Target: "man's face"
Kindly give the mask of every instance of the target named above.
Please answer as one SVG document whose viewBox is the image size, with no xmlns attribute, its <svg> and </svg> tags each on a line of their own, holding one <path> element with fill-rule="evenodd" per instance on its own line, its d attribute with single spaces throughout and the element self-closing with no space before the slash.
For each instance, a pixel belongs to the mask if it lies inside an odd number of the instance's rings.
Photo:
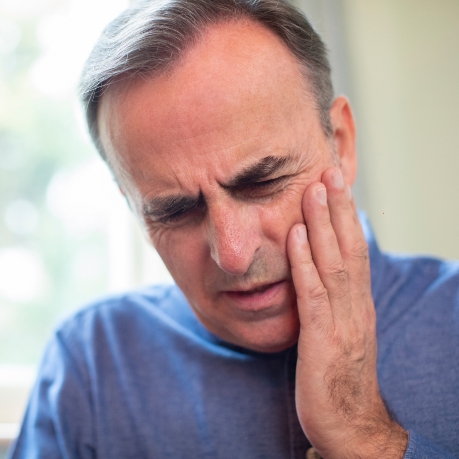
<svg viewBox="0 0 459 459">
<path fill-rule="evenodd" d="M 331 144 L 325 137 L 311 96 L 297 62 L 276 36 L 260 26 L 245 22 L 213 26 L 199 43 L 190 50 L 173 70 L 159 77 L 116 83 L 103 97 L 99 113 L 101 138 L 109 160 L 134 211 L 143 223 L 149 237 L 198 317 L 209 330 L 226 341 L 261 352 L 276 352 L 294 344 L 298 338 L 299 326 L 295 295 L 286 250 L 286 237 L 292 225 L 303 220 L 301 202 L 304 191 L 311 182 L 320 180 L 322 172 L 334 163 Z"/>
</svg>

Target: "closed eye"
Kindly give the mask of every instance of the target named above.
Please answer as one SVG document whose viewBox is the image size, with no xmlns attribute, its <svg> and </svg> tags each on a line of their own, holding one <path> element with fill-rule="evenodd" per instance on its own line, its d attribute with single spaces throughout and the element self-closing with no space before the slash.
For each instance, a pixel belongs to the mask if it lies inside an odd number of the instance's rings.
<svg viewBox="0 0 459 459">
<path fill-rule="evenodd" d="M 271 187 L 281 182 L 287 178 L 285 176 L 281 176 L 276 178 L 263 181 L 259 182 L 255 182 L 254 181 L 253 186 L 257 188 L 262 188 Z"/>
<path fill-rule="evenodd" d="M 179 209 L 172 213 L 162 215 L 156 219 L 158 223 L 165 224 L 172 224 L 181 222 L 182 220 L 186 220 L 190 218 L 194 218 L 201 214 L 205 206 L 203 202 L 197 202 L 196 205 Z"/>
<path fill-rule="evenodd" d="M 200 220 L 205 214 L 206 210 L 206 204 L 203 196 L 201 195 L 195 198 L 184 196 L 177 196 L 156 198 L 146 205 L 143 211 L 144 218 L 152 224 L 170 225 L 179 224 L 183 222 L 196 221 Z M 287 181 L 292 175 L 284 175 L 272 179 L 255 181 L 244 180 L 244 184 L 240 182 L 236 185 L 221 185 L 226 191 L 236 199 L 243 200 L 263 200 L 271 198 L 284 189 Z"/>
<path fill-rule="evenodd" d="M 205 206 L 204 200 L 202 196 L 195 197 L 183 196 L 172 196 L 170 197 L 164 197 L 154 198 L 151 202 L 147 204 L 143 212 L 144 215 L 150 223 L 171 224 L 180 221 L 188 216 L 198 215 Z"/>
<path fill-rule="evenodd" d="M 236 197 L 240 199 L 246 198 L 251 199 L 264 198 L 272 195 L 282 190 L 289 176 L 281 176 L 276 178 L 272 179 L 255 182 L 248 183 L 237 187 L 231 188 L 230 192 Z"/>
</svg>

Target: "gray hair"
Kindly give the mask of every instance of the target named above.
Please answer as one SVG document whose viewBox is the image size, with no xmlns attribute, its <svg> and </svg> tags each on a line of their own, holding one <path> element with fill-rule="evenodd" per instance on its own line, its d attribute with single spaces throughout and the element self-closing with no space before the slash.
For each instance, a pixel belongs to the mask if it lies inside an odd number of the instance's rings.
<svg viewBox="0 0 459 459">
<path fill-rule="evenodd" d="M 97 118 L 98 104 L 102 95 L 118 76 L 153 76 L 168 70 L 202 35 L 206 28 L 215 23 L 246 18 L 260 24 L 278 36 L 298 60 L 309 83 L 320 118 L 322 127 L 327 137 L 331 136 L 332 130 L 329 112 L 333 98 L 330 67 L 325 46 L 322 41 L 302 13 L 285 0 L 143 0 L 131 6 L 107 26 L 92 51 L 84 67 L 80 83 L 80 96 L 86 112 L 86 117 L 90 134 L 101 156 L 106 159 L 105 153 L 100 141 Z"/>
</svg>

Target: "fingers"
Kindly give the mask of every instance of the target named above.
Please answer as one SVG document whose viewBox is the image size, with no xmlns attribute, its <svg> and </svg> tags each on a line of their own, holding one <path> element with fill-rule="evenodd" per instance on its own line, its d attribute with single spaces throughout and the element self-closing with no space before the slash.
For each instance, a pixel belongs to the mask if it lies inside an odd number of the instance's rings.
<svg viewBox="0 0 459 459">
<path fill-rule="evenodd" d="M 332 224 L 328 203 L 329 198 L 328 191 L 323 183 L 313 183 L 306 190 L 303 201 L 303 211 L 308 233 L 313 261 L 316 267 L 321 280 L 327 291 L 333 316 L 337 319 L 347 320 L 351 313 L 351 306 L 348 273 L 347 268 L 341 255 L 338 239 Z"/>
<path fill-rule="evenodd" d="M 341 254 L 347 266 L 351 269 L 361 267 L 354 262 L 359 263 L 368 259 L 367 252 L 368 254 L 367 245 L 354 205 L 350 189 L 350 187 L 345 185 L 340 169 L 336 168 L 330 168 L 325 171 L 322 177 L 322 181 L 326 187 L 328 192 L 328 204 L 331 222 L 338 241 Z"/>
<path fill-rule="evenodd" d="M 367 246 L 356 212 L 353 201 L 346 189 L 340 170 L 336 167 L 324 171 L 320 182 L 312 183 L 304 193 L 302 207 L 305 224 L 296 224 L 291 228 L 287 241 L 287 248 L 296 292 L 301 327 L 298 345 L 298 359 L 296 377 L 296 398 L 298 415 L 303 429 L 315 446 L 323 447 L 324 457 L 330 452 L 330 441 L 340 445 L 349 437 L 344 431 L 344 424 L 348 425 L 352 436 L 354 420 L 369 413 L 368 419 L 374 419 L 373 407 L 377 405 L 379 399 L 376 368 L 376 338 L 374 306 L 371 297 Z"/>
<path fill-rule="evenodd" d="M 310 245 L 309 249 L 320 279 L 327 292 L 333 314 L 336 319 L 348 319 L 352 313 L 353 304 L 364 304 L 359 299 L 368 295 L 370 287 L 369 277 L 369 268 L 367 246 L 349 190 L 345 186 L 341 172 L 338 168 L 330 168 L 323 173 L 322 182 L 312 183 L 305 192 L 303 200 L 303 211 Z M 351 301 L 351 297 L 358 301 Z"/>
<path fill-rule="evenodd" d="M 329 303 L 328 293 L 320 278 L 319 274 L 313 260 L 308 239 L 305 225 L 301 224 L 297 224 L 292 227 L 287 238 L 287 249 L 291 268 L 292 276 L 297 296 L 298 310 L 301 324 L 303 329 L 312 325 L 317 329 L 322 330 L 332 326 L 333 319 Z"/>
<path fill-rule="evenodd" d="M 331 224 L 336 237 L 343 262 L 347 269 L 351 291 L 357 290 L 361 293 L 368 294 L 370 286 L 370 270 L 368 252 L 368 247 L 357 214 L 350 190 L 344 183 L 340 169 L 336 168 L 330 168 L 325 171 L 322 177 L 322 183 L 326 186 L 328 194 L 328 206 Z"/>
</svg>

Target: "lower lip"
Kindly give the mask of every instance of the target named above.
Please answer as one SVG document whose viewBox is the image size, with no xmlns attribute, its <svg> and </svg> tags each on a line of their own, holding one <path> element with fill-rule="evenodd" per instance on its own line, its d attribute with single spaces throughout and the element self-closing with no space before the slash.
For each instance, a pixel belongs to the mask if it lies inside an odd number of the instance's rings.
<svg viewBox="0 0 459 459">
<path fill-rule="evenodd" d="M 274 304 L 278 304 L 282 294 L 286 288 L 286 281 L 281 281 L 270 285 L 266 290 L 249 294 L 243 293 L 244 292 L 233 291 L 223 292 L 237 308 L 248 311 L 258 311 L 272 307 Z"/>
</svg>

